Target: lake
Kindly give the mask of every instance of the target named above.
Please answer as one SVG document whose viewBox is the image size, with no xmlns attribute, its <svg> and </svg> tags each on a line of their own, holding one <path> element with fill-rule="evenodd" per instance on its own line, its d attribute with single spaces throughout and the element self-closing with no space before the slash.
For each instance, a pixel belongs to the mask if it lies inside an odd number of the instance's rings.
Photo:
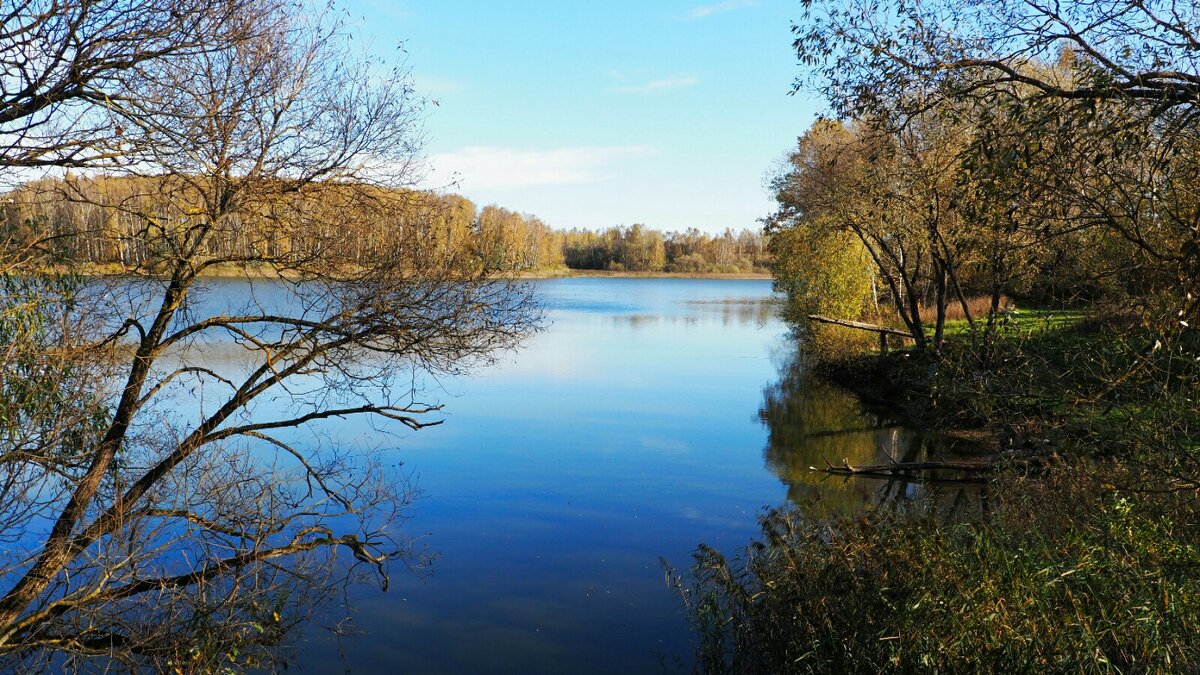
<svg viewBox="0 0 1200 675">
<path fill-rule="evenodd" d="M 666 584 L 660 557 L 683 569 L 700 542 L 732 554 L 757 532 L 756 519 L 764 507 L 797 502 L 818 513 L 857 509 L 868 503 L 904 501 L 923 494 L 922 486 L 894 481 L 843 480 L 808 470 L 823 459 L 867 463 L 885 456 L 922 454 L 928 444 L 918 435 L 862 411 L 853 396 L 809 381 L 795 363 L 785 327 L 775 317 L 770 281 L 594 278 L 536 281 L 549 324 L 519 352 L 467 377 L 427 382 L 427 396 L 445 404 L 445 425 L 386 436 L 363 418 L 328 424 L 321 432 L 342 443 L 394 448 L 395 470 L 410 473 L 421 493 L 404 528 L 439 556 L 425 575 L 394 568 L 388 592 L 364 583 L 349 591 L 355 630 L 336 635 L 312 625 L 295 637 L 288 668 L 308 672 L 634 673 L 690 670 L 691 640 L 679 603 Z M 225 302 L 250 292 L 245 281 L 207 281 L 210 296 Z M 318 617 L 318 623 L 335 624 L 340 614 Z M 254 293 L 270 292 L 258 281 Z"/>
</svg>

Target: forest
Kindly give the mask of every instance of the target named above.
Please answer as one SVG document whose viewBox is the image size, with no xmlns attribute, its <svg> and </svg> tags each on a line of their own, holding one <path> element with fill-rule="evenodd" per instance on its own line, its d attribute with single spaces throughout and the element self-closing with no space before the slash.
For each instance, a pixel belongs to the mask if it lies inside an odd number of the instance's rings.
<svg viewBox="0 0 1200 675">
<path fill-rule="evenodd" d="M 357 205 L 341 223 L 330 218 L 314 222 L 312 228 L 331 228 L 331 232 L 283 233 L 272 227 L 260 228 L 247 219 L 229 219 L 219 236 L 205 241 L 209 253 L 252 262 L 260 253 L 315 252 L 314 246 L 337 228 L 341 253 L 350 264 L 363 264 L 378 255 L 401 230 L 417 230 L 429 244 L 448 251 L 470 252 L 485 266 L 494 270 L 551 273 L 568 270 L 656 273 L 766 273 L 771 259 L 761 230 L 726 231 L 714 235 L 690 228 L 682 232 L 662 232 L 642 225 L 614 226 L 601 231 L 552 229 L 535 216 L 492 205 L 480 207 L 460 195 L 393 189 L 385 198 L 392 204 L 382 217 L 376 206 Z M 154 227 L 186 228 L 190 211 L 198 210 L 200 195 L 192 195 L 183 209 L 166 195 L 179 192 L 169 178 L 95 175 L 29 182 L 5 194 L 2 229 L 9 240 L 28 247 L 49 234 L 51 238 L 42 244 L 63 260 L 92 265 L 101 272 L 132 269 L 153 258 Z"/>
</svg>

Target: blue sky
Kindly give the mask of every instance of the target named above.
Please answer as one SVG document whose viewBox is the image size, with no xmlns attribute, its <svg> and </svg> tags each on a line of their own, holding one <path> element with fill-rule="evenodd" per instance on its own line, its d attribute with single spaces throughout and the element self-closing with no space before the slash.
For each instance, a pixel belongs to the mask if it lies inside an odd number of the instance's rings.
<svg viewBox="0 0 1200 675">
<path fill-rule="evenodd" d="M 821 103 L 808 94 L 787 95 L 798 67 L 790 47 L 790 20 L 801 12 L 798 0 L 613 0 L 600 2 L 563 0 L 347 0 L 345 6 L 373 51 L 390 51 L 402 40 L 418 91 L 436 100 L 426 123 L 431 186 L 444 185 L 482 205 L 493 203 L 538 216 L 555 228 L 645 224 L 656 229 L 675 230 L 693 226 L 709 232 L 759 226 L 756 220 L 772 210 L 763 178 L 810 124 Z"/>
</svg>

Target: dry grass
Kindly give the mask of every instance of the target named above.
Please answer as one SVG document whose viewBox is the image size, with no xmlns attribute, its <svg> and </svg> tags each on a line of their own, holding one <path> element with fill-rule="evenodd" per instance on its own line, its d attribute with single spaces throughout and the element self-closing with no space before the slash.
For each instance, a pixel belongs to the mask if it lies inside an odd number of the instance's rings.
<svg viewBox="0 0 1200 675">
<path fill-rule="evenodd" d="M 980 295 L 967 298 L 967 305 L 973 318 L 979 319 L 986 317 L 991 307 L 991 296 Z M 949 303 L 946 309 L 946 320 L 951 321 L 967 319 L 961 304 L 956 299 Z M 936 307 L 929 306 L 921 308 L 922 323 L 933 323 L 936 319 Z M 1008 296 L 1001 295 L 999 309 L 1005 311 L 1016 308 L 1016 305 Z"/>
</svg>

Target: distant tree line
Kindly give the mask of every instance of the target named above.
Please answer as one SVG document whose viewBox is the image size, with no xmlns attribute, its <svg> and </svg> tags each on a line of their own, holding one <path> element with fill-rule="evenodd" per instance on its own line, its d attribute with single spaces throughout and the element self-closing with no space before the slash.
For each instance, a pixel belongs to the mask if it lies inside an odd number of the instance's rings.
<svg viewBox="0 0 1200 675">
<path fill-rule="evenodd" d="M 322 219 L 312 225 L 331 232 L 285 231 L 261 225 L 273 219 L 228 219 L 219 235 L 206 241 L 209 254 L 251 260 L 261 255 L 317 254 L 315 247 L 337 240 L 338 257 L 350 264 L 364 264 L 376 258 L 400 232 L 415 230 L 434 249 L 474 256 L 482 269 L 510 271 L 547 271 L 561 269 L 690 273 L 742 273 L 768 270 L 771 261 L 763 234 L 756 230 L 726 231 L 715 236 L 690 227 L 682 232 L 663 232 L 638 224 L 597 231 L 575 228 L 567 231 L 551 229 L 539 217 L 492 205 L 481 208 L 460 195 L 404 190 L 387 196 L 401 206 L 381 221 L 379 209 L 367 204 L 309 204 L 298 194 L 288 208 L 317 209 L 339 208 L 343 217 Z M 6 194 L 0 224 L 8 237 L 21 242 L 49 237 L 43 244 L 64 260 L 132 268 L 155 256 L 156 228 L 187 228 L 187 209 L 169 208 L 163 194 L 174 189 L 161 177 L 98 176 L 39 181 L 22 186 Z"/>
<path fill-rule="evenodd" d="M 737 233 L 728 228 L 720 235 L 710 235 L 693 228 L 680 232 L 661 232 L 636 224 L 628 227 L 612 227 L 600 232 L 576 229 L 565 232 L 555 232 L 553 236 L 560 242 L 563 264 L 572 269 L 627 271 L 659 271 L 683 273 L 729 273 L 763 271 L 770 265 L 764 238 L 760 232 L 745 229 Z"/>
</svg>

